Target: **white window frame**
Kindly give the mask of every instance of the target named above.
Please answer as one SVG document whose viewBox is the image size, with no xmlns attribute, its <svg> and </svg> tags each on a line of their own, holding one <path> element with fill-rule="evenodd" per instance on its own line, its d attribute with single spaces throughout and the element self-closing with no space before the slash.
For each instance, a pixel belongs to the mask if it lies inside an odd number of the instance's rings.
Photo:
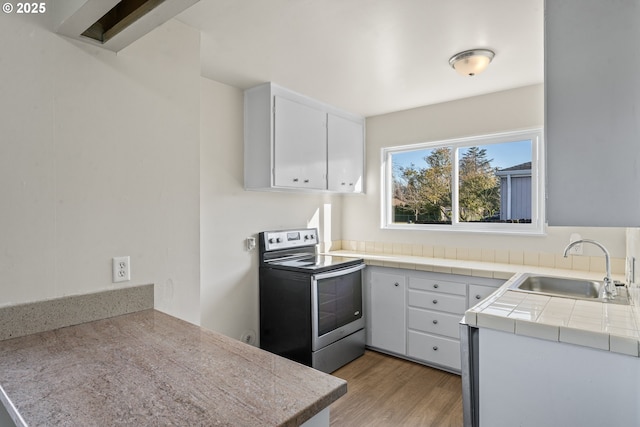
<svg viewBox="0 0 640 427">
<path fill-rule="evenodd" d="M 506 234 L 544 235 L 545 231 L 544 226 L 545 222 L 544 213 L 545 189 L 544 180 L 545 176 L 543 128 L 531 129 L 436 141 L 407 145 L 381 148 L 381 229 L 445 231 L 455 231 Z M 532 216 L 531 223 L 526 224 L 512 223 L 492 223 L 460 222 L 458 211 L 458 149 L 468 147 L 520 141 L 531 140 L 532 148 L 531 170 Z M 452 147 L 452 164 L 455 165 L 452 180 L 452 224 L 399 224 L 393 223 L 392 189 L 393 187 L 392 154 L 425 149 L 432 149 L 441 147 Z"/>
</svg>

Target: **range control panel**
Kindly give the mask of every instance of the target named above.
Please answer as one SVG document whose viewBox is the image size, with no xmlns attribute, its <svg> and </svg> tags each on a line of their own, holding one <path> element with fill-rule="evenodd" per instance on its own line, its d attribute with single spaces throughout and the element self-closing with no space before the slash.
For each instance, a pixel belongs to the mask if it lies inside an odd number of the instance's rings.
<svg viewBox="0 0 640 427">
<path fill-rule="evenodd" d="M 318 244 L 318 236 L 317 229 L 298 229 L 294 230 L 290 230 L 270 231 L 262 233 L 264 241 L 264 250 L 269 251 L 307 246 L 314 246 Z"/>
</svg>

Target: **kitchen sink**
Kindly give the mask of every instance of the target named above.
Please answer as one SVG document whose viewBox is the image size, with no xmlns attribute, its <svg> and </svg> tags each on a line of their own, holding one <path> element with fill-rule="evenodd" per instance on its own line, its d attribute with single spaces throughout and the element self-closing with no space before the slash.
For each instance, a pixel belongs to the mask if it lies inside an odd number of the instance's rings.
<svg viewBox="0 0 640 427">
<path fill-rule="evenodd" d="M 618 294 L 615 298 L 611 299 L 606 298 L 604 294 L 604 283 L 596 281 L 536 275 L 524 274 L 509 287 L 510 290 L 553 296 L 564 297 L 627 305 L 629 304 L 629 299 L 626 287 L 617 287 Z"/>
</svg>

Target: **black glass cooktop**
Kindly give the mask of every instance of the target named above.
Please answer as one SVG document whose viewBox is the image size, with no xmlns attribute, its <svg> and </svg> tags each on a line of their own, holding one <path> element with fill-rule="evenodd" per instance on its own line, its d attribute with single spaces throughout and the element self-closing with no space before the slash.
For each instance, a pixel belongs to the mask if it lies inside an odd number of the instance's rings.
<svg viewBox="0 0 640 427">
<path fill-rule="evenodd" d="M 311 272 L 322 272 L 357 265 L 364 262 L 361 258 L 346 257 L 327 255 L 311 255 L 307 256 L 298 256 L 287 258 L 282 258 L 269 261 L 264 265 L 274 268 L 285 269 L 294 271 Z"/>
</svg>

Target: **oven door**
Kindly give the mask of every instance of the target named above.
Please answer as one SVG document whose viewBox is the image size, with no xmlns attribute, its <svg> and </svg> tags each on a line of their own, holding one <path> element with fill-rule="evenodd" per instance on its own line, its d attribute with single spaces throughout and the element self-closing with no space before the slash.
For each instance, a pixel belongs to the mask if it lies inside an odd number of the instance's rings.
<svg viewBox="0 0 640 427">
<path fill-rule="evenodd" d="M 356 266 L 313 275 L 312 280 L 311 306 L 312 314 L 312 350 L 316 351 L 357 331 L 364 328 L 362 289 L 362 271 L 365 267 L 365 263 Z"/>
</svg>

